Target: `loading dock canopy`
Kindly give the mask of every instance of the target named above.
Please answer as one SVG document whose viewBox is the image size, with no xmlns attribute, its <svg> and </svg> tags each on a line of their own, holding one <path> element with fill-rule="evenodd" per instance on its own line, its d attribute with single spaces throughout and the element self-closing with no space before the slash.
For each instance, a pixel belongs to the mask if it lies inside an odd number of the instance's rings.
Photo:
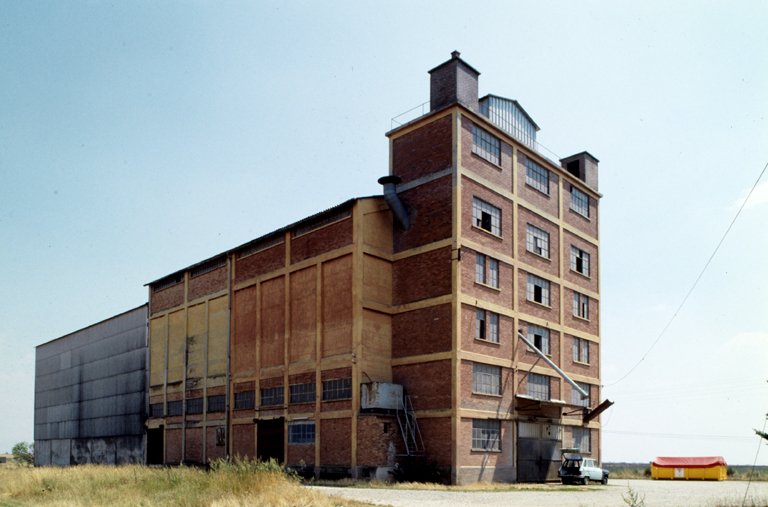
<svg viewBox="0 0 768 507">
<path fill-rule="evenodd" d="M 716 466 L 728 466 L 722 456 L 714 456 L 712 457 L 656 457 L 652 464 L 657 467 L 662 468 L 708 468 Z"/>
</svg>

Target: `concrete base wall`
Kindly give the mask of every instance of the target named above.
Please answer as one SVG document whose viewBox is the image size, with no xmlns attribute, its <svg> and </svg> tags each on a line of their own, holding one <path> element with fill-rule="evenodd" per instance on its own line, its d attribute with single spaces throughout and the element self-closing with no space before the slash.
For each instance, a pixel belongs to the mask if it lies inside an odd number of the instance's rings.
<svg viewBox="0 0 768 507">
<path fill-rule="evenodd" d="M 39 440 L 35 442 L 35 466 L 66 466 L 82 464 L 110 464 L 115 465 L 145 463 L 145 445 L 144 436 L 125 436 L 123 437 L 113 437 L 82 439 Z"/>
<path fill-rule="evenodd" d="M 512 466 L 483 467 L 481 466 L 468 466 L 464 467 L 458 467 L 456 480 L 458 485 L 462 485 L 469 484 L 481 481 L 493 482 L 512 483 L 516 483 L 516 467 Z"/>
</svg>

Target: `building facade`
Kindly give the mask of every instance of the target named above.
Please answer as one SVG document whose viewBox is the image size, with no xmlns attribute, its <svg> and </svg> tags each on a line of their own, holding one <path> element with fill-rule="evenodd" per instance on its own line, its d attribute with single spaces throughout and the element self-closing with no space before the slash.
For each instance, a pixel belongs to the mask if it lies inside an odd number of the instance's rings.
<svg viewBox="0 0 768 507">
<path fill-rule="evenodd" d="M 493 95 L 478 98 L 478 72 L 454 53 L 451 59 L 431 71 L 430 112 L 387 133 L 390 145 L 390 176 L 382 179 L 386 196 L 354 199 L 149 284 L 149 363 L 147 457 L 149 463 L 204 463 L 227 456 L 272 457 L 312 474 L 384 478 L 394 466 L 419 456 L 435 465 L 452 484 L 484 480 L 534 482 L 553 479 L 561 446 L 575 446 L 599 460 L 600 341 L 599 204 L 597 160 L 586 151 L 553 163 L 536 141 L 537 126 L 518 102 Z M 390 405 L 375 402 L 381 394 L 402 398 Z"/>
</svg>

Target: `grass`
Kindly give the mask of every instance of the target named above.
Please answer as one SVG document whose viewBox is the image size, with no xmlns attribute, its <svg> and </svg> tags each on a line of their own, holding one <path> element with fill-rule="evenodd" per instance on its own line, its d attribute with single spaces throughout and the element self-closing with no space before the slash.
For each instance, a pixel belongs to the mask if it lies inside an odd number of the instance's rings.
<svg viewBox="0 0 768 507">
<path fill-rule="evenodd" d="M 276 463 L 238 462 L 233 463 L 219 462 L 209 471 L 187 467 L 171 468 L 152 468 L 140 465 L 118 466 L 86 465 L 68 468 L 8 466 L 0 468 L 0 507 L 16 507 L 38 505 L 55 507 L 96 506 L 210 507 L 315 506 L 323 507 L 340 506 L 349 507 L 371 505 L 328 496 L 318 490 L 303 487 L 295 476 L 284 473 Z"/>
<path fill-rule="evenodd" d="M 392 482 L 349 479 L 342 479 L 338 480 L 326 480 L 312 481 L 312 485 L 317 486 L 381 489 L 408 490 L 425 490 L 459 492 L 493 492 L 536 491 L 582 491 L 594 489 L 590 486 L 565 486 L 559 483 L 548 484 L 534 483 L 536 484 L 520 483 L 515 484 L 480 482 L 460 486 L 456 486 L 433 483 L 407 482 Z M 603 488 L 598 484 L 594 484 L 598 488 Z"/>
</svg>

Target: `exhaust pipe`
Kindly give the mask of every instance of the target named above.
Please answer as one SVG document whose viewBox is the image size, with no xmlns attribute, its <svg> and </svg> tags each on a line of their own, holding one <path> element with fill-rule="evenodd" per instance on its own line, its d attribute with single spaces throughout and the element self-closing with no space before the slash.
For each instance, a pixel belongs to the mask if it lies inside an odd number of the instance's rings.
<svg viewBox="0 0 768 507">
<path fill-rule="evenodd" d="M 398 197 L 396 191 L 396 185 L 401 182 L 401 178 L 397 176 L 392 175 L 379 178 L 378 183 L 384 186 L 383 193 L 386 202 L 393 214 L 395 220 L 399 226 L 403 231 L 407 231 L 410 227 L 410 219 L 402 203 Z"/>
</svg>

